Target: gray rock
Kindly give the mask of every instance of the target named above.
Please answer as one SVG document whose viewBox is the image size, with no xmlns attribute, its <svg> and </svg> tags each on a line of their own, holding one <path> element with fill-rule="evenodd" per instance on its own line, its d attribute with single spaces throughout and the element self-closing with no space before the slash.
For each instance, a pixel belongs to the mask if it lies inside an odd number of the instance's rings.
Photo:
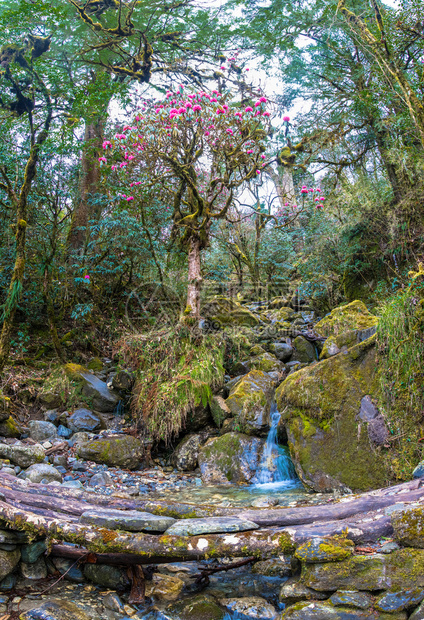
<svg viewBox="0 0 424 620">
<path fill-rule="evenodd" d="M 106 383 L 92 374 L 83 372 L 81 376 L 84 381 L 84 385 L 82 391 L 83 395 L 91 399 L 93 404 L 94 409 L 102 413 L 106 413 L 113 412 L 120 399 L 119 395 L 111 390 L 109 390 Z M 83 431 L 88 429 L 79 429 Z"/>
<path fill-rule="evenodd" d="M 38 398 L 42 406 L 46 407 L 50 410 L 62 406 L 62 398 L 60 394 L 50 391 L 46 391 L 38 394 Z"/>
<path fill-rule="evenodd" d="M 252 435 L 264 434 L 268 432 L 270 420 L 270 410 L 275 384 L 269 375 L 262 370 L 255 369 L 248 373 L 231 391 L 229 396 L 226 400 L 226 405 L 230 410 L 240 431 L 247 434 Z"/>
<path fill-rule="evenodd" d="M 90 510 L 83 513 L 80 518 L 80 522 L 90 524 L 96 525 L 110 529 L 116 529 L 139 532 L 144 531 L 151 531 L 162 532 L 166 530 L 175 522 L 175 518 L 154 515 L 148 512 L 101 509 L 102 510 Z"/>
<path fill-rule="evenodd" d="M 372 599 L 370 595 L 366 593 L 352 590 L 340 590 L 333 594 L 328 600 L 335 606 L 341 606 L 357 608 L 361 609 L 365 609 L 369 608 L 372 604 Z"/>
<path fill-rule="evenodd" d="M 189 536 L 212 533 L 221 533 L 246 531 L 258 529 L 258 525 L 250 521 L 234 517 L 207 517 L 205 518 L 182 519 L 177 521 L 166 530 L 166 535 Z"/>
<path fill-rule="evenodd" d="M 122 612 L 123 604 L 119 596 L 114 592 L 109 592 L 102 598 L 102 602 L 104 607 L 118 613 Z"/>
<path fill-rule="evenodd" d="M 254 596 L 248 596 L 250 597 L 234 598 L 228 598 L 220 599 L 220 603 L 230 611 L 236 614 L 240 614 L 243 618 L 255 620 L 273 620 L 276 616 L 276 611 L 275 607 L 262 598 Z"/>
<path fill-rule="evenodd" d="M 54 424 L 48 421 L 33 420 L 29 422 L 29 434 L 32 439 L 39 442 L 47 440 L 55 439 L 57 436 L 57 430 Z"/>
<path fill-rule="evenodd" d="M 90 410 L 85 408 L 79 408 L 74 411 L 72 415 L 68 419 L 68 425 L 69 429 L 76 433 L 81 432 L 93 432 L 105 427 L 104 421 L 97 414 Z"/>
<path fill-rule="evenodd" d="M 44 412 L 44 419 L 49 422 L 54 423 L 56 422 L 60 414 L 59 413 L 57 409 L 52 409 Z"/>
<path fill-rule="evenodd" d="M 353 554 L 354 544 L 351 540 L 339 538 L 324 538 L 316 537 L 298 546 L 295 553 L 295 557 L 304 563 L 327 562 L 332 562 L 342 560 L 349 557 Z"/>
<path fill-rule="evenodd" d="M 11 551 L 0 550 L 0 580 L 3 580 L 8 574 L 12 572 L 18 563 L 21 557 L 21 553 L 19 549 Z"/>
<path fill-rule="evenodd" d="M 213 420 L 217 427 L 220 428 L 225 420 L 232 416 L 231 411 L 225 401 L 223 397 L 214 395 L 211 400 L 209 404 L 210 409 Z"/>
<path fill-rule="evenodd" d="M 292 557 L 280 555 L 279 557 L 266 560 L 262 560 L 253 564 L 252 569 L 252 573 L 270 577 L 289 577 L 292 573 Z"/>
<path fill-rule="evenodd" d="M 296 605 L 285 610 L 281 616 L 282 620 L 375 620 L 375 615 L 372 611 L 358 609 L 354 610 L 348 607 L 334 607 L 328 602 L 324 602 L 310 601 L 312 602 L 297 603 Z M 401 620 L 397 617 L 392 620 Z"/>
<path fill-rule="evenodd" d="M 21 548 L 21 557 L 23 562 L 30 564 L 36 562 L 41 555 L 46 551 L 47 547 L 45 540 L 42 540 L 37 542 L 29 544 L 23 545 Z"/>
<path fill-rule="evenodd" d="M 415 479 L 424 477 L 424 461 L 421 461 L 415 468 L 413 471 L 412 475 Z"/>
<path fill-rule="evenodd" d="M 293 348 L 290 344 L 277 342 L 270 344 L 269 348 L 270 352 L 274 354 L 278 360 L 284 362 L 288 362 L 292 356 L 293 352 Z"/>
<path fill-rule="evenodd" d="M 128 371 L 124 370 L 120 370 L 113 376 L 112 381 L 112 385 L 115 389 L 124 391 L 128 391 L 132 389 L 134 382 L 134 375 Z"/>
<path fill-rule="evenodd" d="M 279 599 L 280 602 L 286 605 L 290 605 L 297 602 L 307 600 L 315 600 L 326 599 L 328 595 L 307 587 L 296 578 L 289 578 L 282 586 L 280 590 Z"/>
<path fill-rule="evenodd" d="M 387 441 L 390 434 L 387 428 L 386 423 L 384 418 L 372 401 L 370 396 L 366 395 L 361 400 L 360 410 L 358 415 L 359 419 L 368 423 L 368 434 L 370 441 L 379 446 L 384 445 Z"/>
<path fill-rule="evenodd" d="M 424 618 L 424 603 L 421 603 L 414 611 L 409 617 L 409 620 L 423 620 Z"/>
<path fill-rule="evenodd" d="M 114 590 L 128 587 L 130 582 L 125 569 L 107 565 L 89 564 L 84 565 L 84 576 L 91 581 L 103 587 L 109 588 Z"/>
<path fill-rule="evenodd" d="M 66 468 L 68 467 L 68 462 L 67 455 L 65 454 L 54 454 L 49 456 L 49 460 L 53 466 L 58 467 L 60 466 Z"/>
<path fill-rule="evenodd" d="M 84 487 L 80 480 L 68 480 L 64 482 L 61 485 L 67 488 L 72 488 L 83 489 Z"/>
<path fill-rule="evenodd" d="M 72 447 L 79 443 L 86 443 L 90 438 L 88 433 L 86 432 L 76 432 L 78 433 L 74 433 L 74 434 L 68 442 L 70 447 Z"/>
<path fill-rule="evenodd" d="M 10 574 L 5 577 L 5 578 L 1 580 L 0 585 L 0 591 L 8 591 L 14 588 L 16 584 L 17 579 L 15 574 Z"/>
<path fill-rule="evenodd" d="M 55 568 L 59 571 L 61 575 L 64 575 L 64 578 L 72 582 L 77 583 L 81 583 L 84 581 L 84 577 L 83 573 L 80 568 L 76 565 L 74 560 L 70 559 L 57 557 L 53 557 L 52 560 Z"/>
<path fill-rule="evenodd" d="M 43 462 L 46 454 L 40 445 L 35 445 L 29 446 L 18 443 L 13 445 L 4 444 L 0 444 L 0 457 L 7 458 L 14 463 L 24 469 L 34 464 Z"/>
<path fill-rule="evenodd" d="M 398 544 L 394 542 L 387 542 L 382 545 L 379 551 L 381 553 L 385 554 L 389 554 L 397 550 L 400 548 Z"/>
<path fill-rule="evenodd" d="M 44 558 L 38 558 L 35 562 L 31 563 L 21 562 L 20 566 L 21 572 L 23 577 L 27 579 L 34 580 L 43 579 L 47 577 L 47 569 L 46 564 Z"/>
<path fill-rule="evenodd" d="M 141 440 L 129 435 L 120 435 L 97 440 L 93 440 L 83 443 L 78 443 L 76 450 L 78 456 L 83 459 L 105 464 L 111 467 L 115 466 L 124 469 L 135 469 L 140 466 L 144 456 L 144 446 Z"/>
<path fill-rule="evenodd" d="M 110 475 L 106 472 L 100 472 L 96 474 L 95 474 L 91 477 L 89 482 L 91 487 L 98 486 L 110 486 L 114 483 Z"/>
<path fill-rule="evenodd" d="M 49 464 L 45 463 L 31 465 L 26 471 L 26 479 L 34 483 L 40 483 L 43 479 L 49 483 L 55 481 L 62 482 L 62 475 L 56 468 Z"/>
<path fill-rule="evenodd" d="M 197 466 L 199 449 L 206 441 L 208 437 L 208 433 L 201 433 L 199 434 L 190 434 L 183 438 L 176 448 L 172 457 L 172 462 L 179 471 L 193 471 Z"/>
<path fill-rule="evenodd" d="M 303 363 L 310 363 L 316 360 L 317 356 L 315 348 L 313 344 L 307 340 L 302 336 L 297 336 L 293 341 L 293 345 L 295 349 L 296 353 L 295 352 L 296 359 Z"/>
<path fill-rule="evenodd" d="M 67 439 L 71 437 L 73 433 L 73 431 L 62 424 L 60 424 L 57 430 L 57 432 L 58 436 L 63 438 Z"/>
<path fill-rule="evenodd" d="M 395 592 L 387 592 L 378 598 L 375 603 L 375 608 L 380 611 L 388 613 L 393 613 L 405 610 L 409 610 L 415 607 L 424 600 L 424 590 L 421 588 L 413 588 L 415 589 L 403 590 Z"/>
<path fill-rule="evenodd" d="M 17 475 L 15 469 L 11 467 L 3 466 L 1 469 L 2 473 L 8 474 L 12 476 L 16 476 Z"/>
<path fill-rule="evenodd" d="M 93 616 L 86 613 L 79 606 L 72 602 L 65 599 L 57 600 L 54 599 L 42 604 L 34 602 L 34 607 L 32 610 L 22 613 L 19 620 L 93 620 Z"/>
<path fill-rule="evenodd" d="M 179 601 L 168 607 L 164 612 L 163 620 L 223 620 L 228 617 L 223 608 L 218 603 L 214 597 L 204 594 L 198 594 L 198 595 Z"/>
<path fill-rule="evenodd" d="M 198 460 L 203 483 L 208 484 L 227 484 L 249 482 L 255 476 L 262 455 L 264 443 L 261 439 L 237 433 L 229 432 L 220 437 L 209 439 L 205 445 L 200 449 Z"/>
</svg>

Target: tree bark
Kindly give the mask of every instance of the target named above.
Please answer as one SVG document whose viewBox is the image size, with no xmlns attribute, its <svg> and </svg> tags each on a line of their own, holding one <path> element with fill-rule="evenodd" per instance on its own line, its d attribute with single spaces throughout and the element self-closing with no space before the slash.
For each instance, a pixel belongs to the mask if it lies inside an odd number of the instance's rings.
<svg viewBox="0 0 424 620">
<path fill-rule="evenodd" d="M 98 159 L 102 152 L 102 146 L 104 135 L 104 123 L 102 118 L 87 120 L 85 127 L 83 152 L 81 162 L 81 173 L 79 189 L 79 199 L 73 211 L 71 223 L 67 241 L 69 250 L 76 251 L 81 251 L 85 248 L 87 241 L 88 224 L 90 220 L 99 220 L 101 213 L 101 208 L 98 198 L 100 190 L 100 163 Z"/>
<path fill-rule="evenodd" d="M 185 314 L 196 319 L 200 318 L 200 295 L 202 282 L 201 267 L 201 241 L 197 236 L 192 235 L 189 240 L 188 265 L 188 280 L 187 303 Z"/>
</svg>

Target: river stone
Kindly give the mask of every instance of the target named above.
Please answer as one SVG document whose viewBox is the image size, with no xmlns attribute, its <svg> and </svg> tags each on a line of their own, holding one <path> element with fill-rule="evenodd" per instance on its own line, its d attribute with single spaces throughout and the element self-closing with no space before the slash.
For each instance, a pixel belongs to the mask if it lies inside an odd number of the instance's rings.
<svg viewBox="0 0 424 620">
<path fill-rule="evenodd" d="M 279 601 L 287 606 L 300 601 L 325 599 L 329 596 L 326 594 L 307 587 L 296 578 L 289 578 L 281 587 L 279 595 Z"/>
<path fill-rule="evenodd" d="M 413 612 L 409 617 L 409 620 L 423 620 L 424 616 L 424 603 L 421 603 Z"/>
<path fill-rule="evenodd" d="M 252 569 L 252 573 L 270 577 L 289 577 L 292 573 L 292 557 L 280 555 L 279 558 L 274 558 L 266 560 L 262 560 L 253 564 Z"/>
<path fill-rule="evenodd" d="M 27 579 L 34 580 L 43 579 L 47 577 L 47 569 L 46 564 L 44 558 L 40 557 L 35 562 L 31 563 L 27 563 L 22 561 L 20 564 L 20 569 L 23 577 Z"/>
<path fill-rule="evenodd" d="M 84 577 L 83 573 L 80 568 L 77 567 L 74 560 L 66 558 L 56 557 L 51 557 L 54 566 L 64 578 L 72 582 L 77 583 L 81 583 L 84 581 Z"/>
<path fill-rule="evenodd" d="M 317 537 L 309 540 L 298 547 L 295 553 L 295 557 L 301 561 L 306 563 L 325 562 L 332 562 L 342 560 L 348 558 L 353 554 L 354 544 L 351 540 L 341 537 L 321 538 Z"/>
<path fill-rule="evenodd" d="M 424 548 L 424 507 L 420 506 L 417 506 L 412 508 L 393 513 L 391 519 L 395 538 L 401 545 L 420 548 Z"/>
<path fill-rule="evenodd" d="M 115 590 L 118 589 L 123 589 L 129 586 L 130 584 L 126 569 L 109 565 L 91 564 L 85 564 L 83 571 L 85 577 L 94 583 L 103 587 Z"/>
<path fill-rule="evenodd" d="M 414 479 L 416 479 L 424 477 L 424 461 L 421 461 L 415 468 L 413 471 L 412 475 Z"/>
<path fill-rule="evenodd" d="M 124 511 L 118 510 L 102 509 L 100 510 L 89 510 L 83 513 L 80 517 L 80 522 L 88 524 L 97 525 L 108 529 L 140 532 L 143 531 L 149 531 L 162 532 L 166 530 L 175 522 L 174 518 L 162 516 L 154 515 L 150 513 L 133 510 Z"/>
<path fill-rule="evenodd" d="M 59 407 L 63 404 L 63 399 L 61 395 L 57 393 L 50 391 L 46 391 L 38 393 L 38 399 L 42 406 L 43 406 L 50 410 Z"/>
<path fill-rule="evenodd" d="M 115 408 L 120 400 L 120 398 L 118 394 L 108 389 L 106 382 L 101 380 L 91 373 L 83 373 L 82 377 L 85 383 L 82 390 L 83 395 L 91 399 L 92 400 L 93 408 L 100 412 L 105 413 L 113 412 Z"/>
<path fill-rule="evenodd" d="M 171 602 L 177 600 L 184 586 L 184 582 L 176 576 L 172 575 L 167 575 L 160 573 L 154 573 L 151 580 L 146 582 L 146 595 L 158 600 Z"/>
<path fill-rule="evenodd" d="M 4 579 L 8 574 L 12 572 L 18 563 L 21 557 L 21 554 L 19 549 L 9 551 L 1 550 L 0 548 L 0 580 Z"/>
<path fill-rule="evenodd" d="M 198 460 L 203 483 L 228 485 L 234 483 L 240 483 L 249 482 L 256 473 L 263 450 L 263 440 L 238 433 L 230 432 L 220 437 L 209 439 L 199 452 Z"/>
<path fill-rule="evenodd" d="M 104 422 L 99 415 L 88 409 L 84 408 L 79 408 L 74 411 L 72 415 L 68 419 L 68 427 L 74 432 L 93 432 L 100 429 L 105 428 Z"/>
<path fill-rule="evenodd" d="M 0 457 L 9 459 L 14 463 L 24 469 L 34 464 L 42 462 L 45 457 L 45 453 L 43 449 L 40 445 L 34 445 L 30 446 L 19 443 L 11 445 L 1 443 L 0 446 Z"/>
<path fill-rule="evenodd" d="M 57 436 L 57 430 L 54 424 L 50 423 L 52 422 L 45 421 L 34 420 L 29 422 L 29 433 L 30 437 L 36 441 L 41 442 L 41 441 L 55 439 Z"/>
<path fill-rule="evenodd" d="M 269 351 L 274 354 L 277 359 L 283 362 L 288 362 L 293 354 L 293 347 L 287 343 L 281 343 L 278 342 L 269 344 Z"/>
<path fill-rule="evenodd" d="M 281 620 L 375 620 L 375 613 L 371 610 L 357 610 L 347 607 L 334 607 L 328 602 L 315 602 L 309 602 L 299 603 L 285 610 L 281 616 Z M 402 612 L 394 615 L 382 613 L 378 615 L 379 620 L 405 620 L 407 615 Z"/>
<path fill-rule="evenodd" d="M 334 593 L 328 600 L 335 606 L 341 606 L 357 608 L 362 609 L 366 609 L 372 606 L 372 600 L 371 596 L 365 593 L 352 590 L 341 590 Z"/>
<path fill-rule="evenodd" d="M 90 487 L 99 486 L 112 486 L 113 484 L 113 480 L 112 478 L 108 472 L 100 472 L 96 474 L 95 474 L 91 477 L 89 481 L 89 485 Z"/>
<path fill-rule="evenodd" d="M 424 598 L 424 590 L 421 588 L 414 588 L 416 589 L 403 590 L 396 592 L 391 591 L 384 594 L 377 599 L 375 603 L 375 608 L 380 611 L 391 613 L 406 610 L 410 610 L 420 603 Z"/>
<path fill-rule="evenodd" d="M 367 430 L 370 441 L 379 446 L 386 444 L 390 435 L 383 415 L 381 414 L 369 395 L 362 397 L 360 409 L 358 416 L 360 420 L 367 422 Z"/>
<path fill-rule="evenodd" d="M 269 430 L 270 418 L 270 410 L 274 388 L 274 383 L 268 375 L 260 370 L 253 370 L 246 375 L 242 379 L 231 391 L 229 396 L 226 400 L 226 404 L 230 410 L 240 431 L 247 434 L 264 434 Z"/>
<path fill-rule="evenodd" d="M 258 525 L 250 521 L 233 517 L 207 517 L 203 518 L 183 519 L 177 521 L 166 530 L 166 535 L 190 536 L 213 533 L 238 532 L 258 529 Z"/>
<path fill-rule="evenodd" d="M 215 395 L 211 398 L 209 405 L 212 417 L 214 422 L 218 428 L 222 428 L 221 427 L 224 421 L 229 418 L 232 414 L 230 409 L 226 403 L 223 397 Z"/>
<path fill-rule="evenodd" d="M 23 429 L 13 416 L 9 416 L 6 420 L 0 422 L 0 436 L 8 438 L 17 438 L 21 436 L 23 432 Z"/>
<path fill-rule="evenodd" d="M 265 372 L 263 373 L 276 372 L 280 372 L 284 367 L 282 362 L 276 358 L 276 356 L 266 352 L 263 353 L 263 354 L 255 356 L 249 360 L 250 368 L 258 370 Z"/>
<path fill-rule="evenodd" d="M 174 604 L 163 611 L 165 620 L 224 620 L 224 617 L 227 617 L 224 610 L 212 596 L 203 594 L 199 594 L 197 595 Z"/>
<path fill-rule="evenodd" d="M 375 336 L 345 352 L 302 369 L 287 377 L 276 391 L 277 408 L 281 412 L 281 423 L 287 430 L 289 448 L 298 476 L 305 485 L 318 492 L 327 492 L 338 490 L 364 491 L 384 486 L 392 475 L 389 462 L 382 459 L 380 453 L 371 447 L 365 423 L 357 418 L 363 397 L 373 395 L 377 391 Z"/>
<path fill-rule="evenodd" d="M 175 449 L 172 458 L 173 465 L 180 471 L 192 471 L 197 467 L 199 448 L 206 442 L 208 435 L 204 433 L 202 434 L 190 434 L 184 437 Z"/>
<path fill-rule="evenodd" d="M 5 396 L 0 392 L 0 422 L 8 419 L 10 415 L 10 398 Z"/>
<path fill-rule="evenodd" d="M 26 477 L 25 479 L 31 482 L 35 483 L 39 483 L 44 480 L 48 483 L 55 481 L 62 482 L 62 475 L 56 468 L 49 464 L 45 463 L 40 463 L 32 465 L 25 471 Z"/>
<path fill-rule="evenodd" d="M 134 375 L 128 371 L 124 370 L 120 370 L 113 376 L 112 381 L 112 385 L 115 389 L 120 390 L 127 391 L 131 390 L 134 383 Z"/>
<path fill-rule="evenodd" d="M 250 597 L 234 598 L 224 598 L 219 601 L 222 605 L 230 611 L 236 614 L 240 614 L 243 618 L 255 620 L 263 620 L 274 619 L 276 616 L 276 611 L 275 607 L 262 598 L 255 596 L 248 596 Z"/>
<path fill-rule="evenodd" d="M 23 545 L 21 548 L 21 557 L 23 562 L 30 564 L 36 562 L 41 555 L 46 551 L 47 547 L 45 540 L 42 540 L 37 542 L 29 544 Z"/>
<path fill-rule="evenodd" d="M 419 588 L 424 588 L 424 572 L 422 568 L 424 564 L 424 552 L 420 549 L 400 549 L 388 555 L 378 554 L 371 556 L 353 556 L 349 559 L 331 563 L 309 564 L 302 564 L 301 582 L 308 587 L 321 591 L 352 589 L 369 591 L 390 589 L 397 590 Z"/>
<path fill-rule="evenodd" d="M 89 441 L 84 443 L 78 443 L 76 449 L 77 455 L 81 458 L 99 463 L 103 463 L 110 467 L 118 467 L 133 470 L 140 466 L 143 458 L 144 450 L 144 446 L 140 439 L 134 437 L 129 435 L 120 435 L 102 439 Z"/>
<path fill-rule="evenodd" d="M 293 340 L 294 354 L 295 358 L 302 363 L 306 363 L 308 364 L 314 361 L 316 361 L 317 357 L 316 351 L 314 345 L 302 336 L 298 336 Z"/>
<path fill-rule="evenodd" d="M 34 609 L 25 612 L 20 615 L 20 620 L 91 620 L 91 618 L 74 603 L 65 599 L 59 600 L 51 600 L 40 605 L 40 603 L 36 603 Z"/>
</svg>

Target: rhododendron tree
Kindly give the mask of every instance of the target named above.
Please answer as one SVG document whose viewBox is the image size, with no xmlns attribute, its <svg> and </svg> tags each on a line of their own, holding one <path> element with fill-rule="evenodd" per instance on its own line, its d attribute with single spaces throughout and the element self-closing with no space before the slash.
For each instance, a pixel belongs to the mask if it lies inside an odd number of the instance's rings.
<svg viewBox="0 0 424 620">
<path fill-rule="evenodd" d="M 181 243 L 188 251 L 188 286 L 186 316 L 196 318 L 200 317 L 201 252 L 208 245 L 211 226 L 214 221 L 226 218 L 238 188 L 260 177 L 269 162 L 265 154 L 269 125 L 269 113 L 266 109 L 267 102 L 264 96 L 246 106 L 241 106 L 215 91 L 208 93 L 202 91 L 185 93 L 181 86 L 176 94 L 169 91 L 163 101 L 144 103 L 132 121 L 104 143 L 104 155 L 99 159 L 110 175 L 115 175 L 121 189 L 120 200 L 134 203 L 135 208 L 143 209 L 142 193 L 147 186 L 157 187 L 162 196 L 167 195 L 169 200 L 173 235 L 178 235 Z"/>
</svg>

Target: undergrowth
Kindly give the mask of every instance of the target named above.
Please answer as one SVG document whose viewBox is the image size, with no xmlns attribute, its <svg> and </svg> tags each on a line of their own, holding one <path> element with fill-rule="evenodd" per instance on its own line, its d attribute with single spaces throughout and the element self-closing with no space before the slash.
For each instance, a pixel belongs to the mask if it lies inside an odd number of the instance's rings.
<svg viewBox="0 0 424 620">
<path fill-rule="evenodd" d="M 380 404 L 385 414 L 391 434 L 391 441 L 393 448 L 391 463 L 394 475 L 399 479 L 409 479 L 414 468 L 422 458 L 424 434 L 424 323 L 421 313 L 424 292 L 421 281 L 420 272 L 413 279 L 411 285 L 384 305 L 381 311 L 381 317 L 377 331 L 377 342 L 379 358 Z"/>
<path fill-rule="evenodd" d="M 136 370 L 136 379 L 131 408 L 132 417 L 137 424 L 139 430 L 155 441 L 163 440 L 167 443 L 183 429 L 188 415 L 198 407 L 207 407 L 213 392 L 222 386 L 224 374 L 225 339 L 222 333 L 211 335 L 204 335 L 180 325 L 147 334 L 128 334 L 120 340 L 118 347 L 123 364 Z"/>
</svg>

